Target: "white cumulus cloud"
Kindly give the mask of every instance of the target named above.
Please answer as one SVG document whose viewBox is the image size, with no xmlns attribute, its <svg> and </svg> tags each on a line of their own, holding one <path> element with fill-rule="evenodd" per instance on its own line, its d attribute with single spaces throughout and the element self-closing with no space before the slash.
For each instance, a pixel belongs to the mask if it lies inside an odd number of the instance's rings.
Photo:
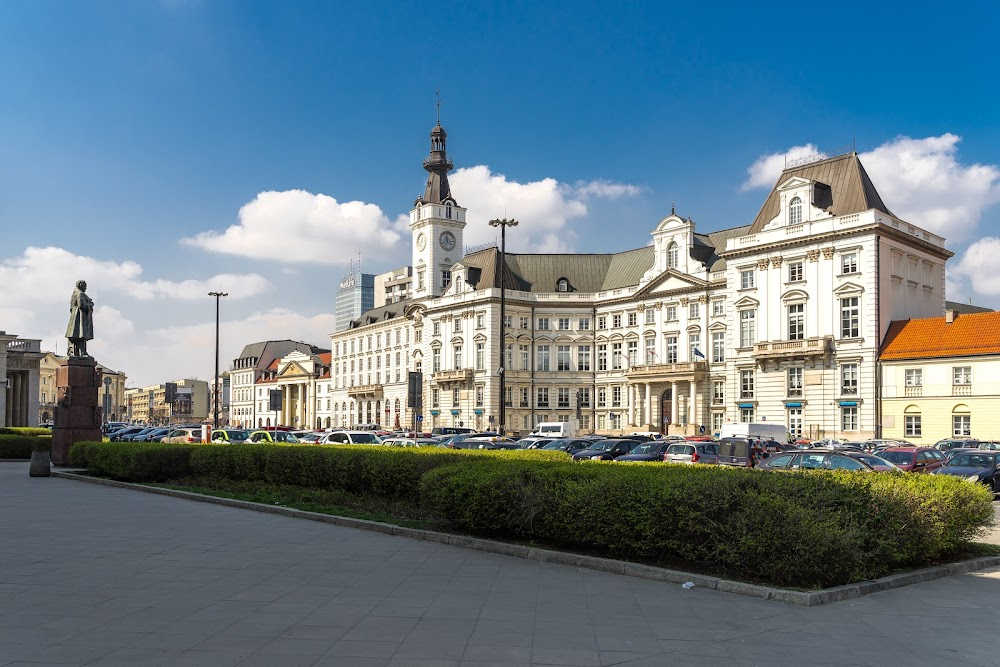
<svg viewBox="0 0 1000 667">
<path fill-rule="evenodd" d="M 345 265 L 359 255 L 377 257 L 395 249 L 401 238 L 384 212 L 376 205 L 359 201 L 339 202 L 331 196 L 299 190 L 261 192 L 239 210 L 239 221 L 220 233 L 213 230 L 202 232 L 193 237 L 182 239 L 182 243 L 214 252 L 277 262 Z"/>
<path fill-rule="evenodd" d="M 985 210 L 1000 201 L 1000 166 L 989 164 L 962 164 L 957 157 L 960 136 L 947 133 L 940 136 L 917 139 L 898 137 L 860 155 L 860 159 L 886 205 L 899 217 L 945 237 L 952 244 L 970 240 Z M 748 168 L 749 177 L 740 188 L 746 190 L 773 186 L 784 167 L 786 153 L 763 155 Z M 815 146 L 808 144 L 788 149 L 788 160 L 819 153 Z"/>
<path fill-rule="evenodd" d="M 984 237 L 971 244 L 962 255 L 959 260 L 951 265 L 949 274 L 954 273 L 956 277 L 966 279 L 974 291 L 982 295 L 995 296 L 1000 295 L 1000 274 L 997 270 L 997 259 L 1000 255 L 1000 237 Z M 949 298 L 953 298 L 953 293 L 949 292 Z M 965 296 L 955 293 L 955 297 Z"/>
</svg>

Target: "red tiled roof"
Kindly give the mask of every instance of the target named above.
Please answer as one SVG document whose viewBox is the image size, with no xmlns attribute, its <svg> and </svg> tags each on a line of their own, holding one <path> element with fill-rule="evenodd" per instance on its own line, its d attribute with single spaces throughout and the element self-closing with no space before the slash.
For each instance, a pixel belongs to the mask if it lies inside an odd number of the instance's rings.
<svg viewBox="0 0 1000 667">
<path fill-rule="evenodd" d="M 886 360 L 987 355 L 1000 353 L 1000 312 L 955 314 L 954 321 L 949 325 L 944 317 L 940 317 L 895 321 L 891 323 L 882 346 L 881 359 Z"/>
</svg>

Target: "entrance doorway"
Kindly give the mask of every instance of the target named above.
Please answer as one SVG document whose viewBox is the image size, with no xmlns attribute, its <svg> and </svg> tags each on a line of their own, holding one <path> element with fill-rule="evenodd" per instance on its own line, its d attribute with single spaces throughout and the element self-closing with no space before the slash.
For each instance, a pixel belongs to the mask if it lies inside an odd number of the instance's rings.
<svg viewBox="0 0 1000 667">
<path fill-rule="evenodd" d="M 663 391 L 661 405 L 661 413 L 662 417 L 661 422 L 661 433 L 665 434 L 669 434 L 669 426 L 672 412 L 673 398 L 673 388 L 668 388 Z"/>
<path fill-rule="evenodd" d="M 797 439 L 802 437 L 803 423 L 803 412 L 801 408 L 789 408 L 787 411 L 787 428 L 792 436 Z"/>
</svg>

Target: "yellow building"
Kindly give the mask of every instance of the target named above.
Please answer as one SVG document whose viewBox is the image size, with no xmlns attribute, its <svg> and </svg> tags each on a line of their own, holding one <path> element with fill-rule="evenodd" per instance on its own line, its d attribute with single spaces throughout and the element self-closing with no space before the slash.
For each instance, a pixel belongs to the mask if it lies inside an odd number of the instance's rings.
<svg viewBox="0 0 1000 667">
<path fill-rule="evenodd" d="M 105 412 L 106 421 L 121 421 L 126 418 L 127 408 L 125 393 L 126 375 L 98 364 L 97 369 L 102 375 L 102 384 L 99 390 L 99 404 Z M 40 361 L 39 378 L 39 424 L 51 423 L 54 417 L 57 391 L 56 378 L 56 371 L 68 358 L 47 351 Z"/>
<path fill-rule="evenodd" d="M 127 390 L 126 395 L 128 410 L 126 420 L 135 423 L 157 425 L 204 422 L 208 418 L 209 406 L 209 385 L 207 381 L 191 379 L 181 379 L 173 381 L 177 389 L 176 400 L 172 403 L 167 402 L 166 383 Z"/>
<path fill-rule="evenodd" d="M 892 322 L 881 351 L 882 396 L 881 407 L 882 438 L 902 438 L 917 445 L 931 445 L 943 438 L 970 437 L 982 440 L 1000 440 L 1000 312 L 959 314 L 949 309 L 944 317 L 926 318 Z"/>
</svg>

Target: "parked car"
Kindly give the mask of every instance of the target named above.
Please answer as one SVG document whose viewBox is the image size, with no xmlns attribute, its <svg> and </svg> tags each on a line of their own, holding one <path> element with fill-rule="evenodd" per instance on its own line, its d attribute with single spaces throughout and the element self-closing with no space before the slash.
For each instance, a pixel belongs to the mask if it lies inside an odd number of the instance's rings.
<svg viewBox="0 0 1000 667">
<path fill-rule="evenodd" d="M 202 433 L 200 425 L 199 427 L 190 427 L 176 428 L 170 431 L 166 436 L 161 439 L 161 442 L 177 444 L 178 443 L 189 444 L 202 442 Z"/>
<path fill-rule="evenodd" d="M 575 453 L 592 445 L 596 440 L 581 438 L 569 438 L 553 440 L 541 447 L 541 449 L 551 451 L 563 451 L 572 456 Z"/>
<path fill-rule="evenodd" d="M 891 447 L 880 451 L 879 456 L 884 459 L 894 464 L 901 469 L 908 472 L 927 473 L 942 467 L 946 461 L 944 454 L 935 448 L 927 447 Z"/>
<path fill-rule="evenodd" d="M 951 438 L 940 440 L 932 446 L 939 451 L 945 451 L 958 448 L 977 448 L 981 441 L 971 438 Z"/>
<path fill-rule="evenodd" d="M 1000 442 L 990 441 L 981 441 L 978 448 L 983 450 L 1000 451 Z"/>
<path fill-rule="evenodd" d="M 540 449 L 547 445 L 555 439 L 553 438 L 545 437 L 537 438 L 531 437 L 533 438 L 524 438 L 517 440 L 523 449 Z"/>
<path fill-rule="evenodd" d="M 398 447 L 437 447 L 442 446 L 440 442 L 433 438 L 399 436 L 388 438 L 383 440 L 382 444 L 387 446 Z"/>
<path fill-rule="evenodd" d="M 719 447 L 717 443 L 688 441 L 686 442 L 670 444 L 663 458 L 664 462 L 694 464 L 716 464 L 719 460 Z"/>
<path fill-rule="evenodd" d="M 588 447 L 575 453 L 572 458 L 575 460 L 612 460 L 618 456 L 627 454 L 639 444 L 636 440 L 628 439 L 619 439 L 607 439 L 594 442 Z"/>
<path fill-rule="evenodd" d="M 381 438 L 372 431 L 346 430 L 341 430 L 329 433 L 322 438 L 318 444 L 326 445 L 329 444 L 356 444 L 379 445 L 383 444 Z"/>
<path fill-rule="evenodd" d="M 311 432 L 306 432 L 305 434 L 298 436 L 300 442 L 312 444 L 318 443 L 326 434 L 323 432 L 318 432 L 315 431 Z"/>
<path fill-rule="evenodd" d="M 955 456 L 939 469 L 935 470 L 932 474 L 959 476 L 969 481 L 985 483 L 994 494 L 1000 493 L 1000 451 L 986 450 L 965 451 Z"/>
<path fill-rule="evenodd" d="M 296 444 L 300 442 L 291 432 L 278 430 L 271 431 L 263 430 L 259 430 L 251 433 L 244 442 L 256 444 L 269 444 L 273 443 L 280 444 Z"/>
<path fill-rule="evenodd" d="M 172 429 L 168 427 L 160 427 L 142 436 L 141 442 L 161 442 L 163 437 L 166 437 Z"/>
<path fill-rule="evenodd" d="M 127 433 L 120 436 L 119 441 L 126 442 L 141 442 L 146 435 L 158 429 L 156 427 L 148 427 L 140 430 L 139 432 Z"/>
<path fill-rule="evenodd" d="M 718 457 L 717 464 L 741 467 L 752 467 L 764 459 L 765 452 L 762 442 L 756 438 L 736 437 L 729 437 L 721 439 L 717 446 Z"/>
<path fill-rule="evenodd" d="M 616 461 L 651 462 L 656 461 L 663 461 L 669 447 L 677 446 L 660 440 L 645 443 L 641 443 L 636 446 L 627 454 L 615 458 Z"/>
<path fill-rule="evenodd" d="M 864 462 L 877 471 L 898 471 L 899 469 L 896 465 L 872 453 L 851 451 L 844 451 L 843 454 Z"/>
<path fill-rule="evenodd" d="M 955 449 L 951 449 L 943 452 L 946 462 L 951 460 L 955 456 L 959 454 L 970 453 L 976 453 L 982 450 L 978 448 L 957 448 Z"/>
<path fill-rule="evenodd" d="M 149 427 L 135 426 L 137 427 L 129 427 L 109 433 L 108 436 L 110 441 L 122 441 L 125 436 L 134 434 L 144 430 Z"/>
<path fill-rule="evenodd" d="M 757 469 L 766 471 L 781 470 L 803 470 L 812 469 L 835 470 L 874 471 L 874 469 L 864 461 L 841 452 L 828 449 L 824 450 L 813 449 L 796 453 L 788 452 L 774 455 L 757 465 Z"/>
<path fill-rule="evenodd" d="M 493 432 L 476 433 L 473 431 L 441 436 L 436 436 L 446 447 L 454 448 L 454 444 L 463 440 L 476 436 L 497 436 L 500 434 Z"/>
<path fill-rule="evenodd" d="M 211 442 L 216 443 L 230 443 L 234 444 L 246 442 L 250 435 L 250 431 L 239 429 L 218 429 L 212 431 Z"/>
<path fill-rule="evenodd" d="M 459 434 L 471 434 L 475 432 L 474 429 L 465 427 L 437 427 L 432 430 L 432 436 L 443 436 Z"/>
</svg>

